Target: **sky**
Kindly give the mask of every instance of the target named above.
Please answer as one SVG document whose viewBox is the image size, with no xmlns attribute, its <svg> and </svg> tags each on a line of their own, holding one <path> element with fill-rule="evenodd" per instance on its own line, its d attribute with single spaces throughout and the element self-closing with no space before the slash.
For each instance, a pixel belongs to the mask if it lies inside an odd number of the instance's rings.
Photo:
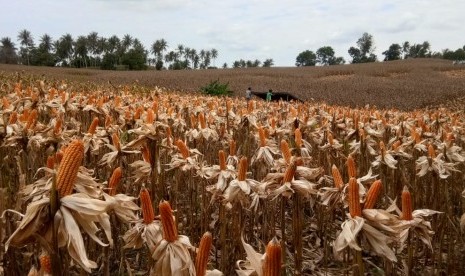
<svg viewBox="0 0 465 276">
<path fill-rule="evenodd" d="M 349 62 L 348 50 L 366 31 L 373 36 L 378 59 L 384 59 L 382 53 L 393 43 L 402 43 L 408 40 L 411 44 L 429 41 L 433 51 L 440 51 L 447 48 L 454 50 L 465 45 L 465 0 L 392 0 L 388 1 L 362 0 L 349 1 L 345 0 L 325 1 L 301 0 L 123 0 L 0 0 L 0 5 L 3 11 L 0 17 L 0 37 L 9 37 L 18 44 L 17 37 L 19 31 L 25 29 L 31 31 L 37 46 L 40 37 L 45 33 L 50 34 L 54 40 L 69 32 L 75 39 L 78 35 L 86 35 L 93 31 L 104 37 L 115 35 L 121 38 L 127 34 L 139 39 L 147 49 L 158 39 L 164 38 L 168 43 L 169 48 L 175 49 L 179 44 L 199 50 L 218 49 L 218 57 L 214 65 L 221 66 L 225 61 L 230 67 L 234 60 L 263 60 L 272 57 L 275 66 L 294 66 L 297 55 L 304 50 L 316 51 L 321 46 L 332 46 L 338 56 L 342 56 Z"/>
</svg>

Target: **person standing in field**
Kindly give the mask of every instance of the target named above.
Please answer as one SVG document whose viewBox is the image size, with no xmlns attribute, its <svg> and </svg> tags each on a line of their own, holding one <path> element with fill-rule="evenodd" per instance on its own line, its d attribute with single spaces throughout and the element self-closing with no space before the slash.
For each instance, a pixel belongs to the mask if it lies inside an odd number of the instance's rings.
<svg viewBox="0 0 465 276">
<path fill-rule="evenodd" d="M 272 89 L 269 89 L 269 90 L 266 95 L 266 101 L 269 102 L 271 101 L 273 93 L 272 95 Z"/>
<path fill-rule="evenodd" d="M 246 99 L 248 102 L 251 98 L 252 94 L 251 87 L 248 87 L 247 91 L 246 89 L 246 95 L 245 93 Z"/>
</svg>

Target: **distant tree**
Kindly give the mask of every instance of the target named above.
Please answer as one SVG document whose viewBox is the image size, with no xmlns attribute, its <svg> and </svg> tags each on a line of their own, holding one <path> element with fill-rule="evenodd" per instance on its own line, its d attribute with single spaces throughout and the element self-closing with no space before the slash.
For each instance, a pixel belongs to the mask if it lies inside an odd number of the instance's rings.
<svg viewBox="0 0 465 276">
<path fill-rule="evenodd" d="M 46 66 L 55 66 L 55 65 L 57 61 L 56 55 L 52 52 L 53 48 L 53 41 L 51 37 L 47 34 L 44 34 L 40 39 L 40 43 L 37 49 L 33 51 L 33 56 L 31 64 L 33 65 Z"/>
<path fill-rule="evenodd" d="M 166 50 L 168 46 L 167 42 L 163 39 L 158 39 L 160 40 L 156 40 L 152 45 L 150 50 L 153 55 L 154 53 L 154 55 L 156 59 L 156 68 L 157 70 L 161 70 L 163 67 L 163 54 L 165 50 Z"/>
<path fill-rule="evenodd" d="M 454 51 L 447 49 L 444 50 L 442 54 L 442 56 L 444 59 L 453 60 L 465 60 L 465 50 L 462 48 L 458 48 L 458 49 Z"/>
<path fill-rule="evenodd" d="M 362 36 L 362 37 L 358 39 L 357 44 L 358 48 L 354 47 L 350 47 L 348 51 L 349 55 L 353 58 L 351 63 L 359 63 L 374 62 L 377 60 L 377 56 L 373 53 L 375 49 L 374 47 L 373 36 L 365 32 Z"/>
<path fill-rule="evenodd" d="M 385 51 L 381 54 L 385 55 L 384 61 L 397 60 L 401 59 L 402 57 L 402 48 L 399 44 L 395 43 L 393 45 L 392 43 L 388 50 Z"/>
<path fill-rule="evenodd" d="M 227 69 L 228 68 L 228 64 L 225 62 L 222 67 L 223 69 Z"/>
<path fill-rule="evenodd" d="M 0 46 L 0 63 L 9 64 L 17 64 L 18 57 L 17 57 L 15 45 L 11 40 L 9 37 L 3 37 L 0 41 L 1 45 Z"/>
<path fill-rule="evenodd" d="M 96 58 L 98 54 L 98 33 L 94 31 L 94 32 L 89 33 L 87 36 L 87 43 L 88 51 L 92 58 L 90 60 L 90 66 L 96 66 L 96 62 L 97 60 Z"/>
<path fill-rule="evenodd" d="M 255 59 L 252 64 L 252 67 L 259 67 L 261 65 L 261 61 L 257 59 Z"/>
<path fill-rule="evenodd" d="M 17 37 L 20 44 L 21 45 L 20 50 L 21 63 L 26 65 L 30 65 L 30 54 L 31 52 L 34 48 L 34 43 L 33 38 L 31 32 L 25 29 L 24 29 L 19 32 L 18 37 Z"/>
<path fill-rule="evenodd" d="M 407 41 L 405 41 L 402 45 L 402 49 L 403 57 L 405 60 L 408 56 L 409 51 L 410 47 L 410 43 Z"/>
<path fill-rule="evenodd" d="M 422 58 L 431 57 L 430 43 L 427 41 L 425 41 L 421 44 L 413 44 L 413 45 L 409 47 L 407 57 L 414 58 Z"/>
<path fill-rule="evenodd" d="M 88 46 L 87 37 L 81 35 L 77 37 L 76 41 L 74 43 L 74 66 L 79 68 L 85 66 L 83 67 L 87 67 Z"/>
<path fill-rule="evenodd" d="M 74 51 L 73 47 L 74 41 L 74 40 L 71 35 L 71 34 L 68 33 L 64 35 L 55 43 L 56 54 L 60 61 L 62 66 L 70 66 L 71 64 L 72 58 Z"/>
<path fill-rule="evenodd" d="M 241 66 L 240 61 L 234 61 L 232 67 L 235 68 L 240 68 Z"/>
<path fill-rule="evenodd" d="M 211 54 L 211 58 L 213 59 L 213 63 L 215 67 L 215 61 L 218 56 L 218 51 L 214 48 L 210 50 Z"/>
<path fill-rule="evenodd" d="M 300 53 L 299 54 L 296 59 L 296 66 L 315 66 L 317 61 L 317 57 L 315 53 L 313 51 L 307 50 Z"/>
<path fill-rule="evenodd" d="M 319 48 L 316 53 L 317 57 L 317 62 L 321 64 L 322 65 L 335 65 L 344 64 L 345 60 L 341 57 L 335 57 L 335 53 L 332 47 L 328 46 L 324 46 Z"/>
<path fill-rule="evenodd" d="M 274 63 L 273 59 L 269 58 L 270 59 L 266 59 L 263 63 L 262 67 L 271 67 L 275 64 Z"/>
</svg>

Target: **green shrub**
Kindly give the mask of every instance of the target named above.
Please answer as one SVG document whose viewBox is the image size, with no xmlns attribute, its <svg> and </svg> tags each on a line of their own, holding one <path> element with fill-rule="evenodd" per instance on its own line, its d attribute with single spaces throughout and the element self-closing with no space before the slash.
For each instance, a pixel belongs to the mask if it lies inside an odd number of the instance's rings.
<svg viewBox="0 0 465 276">
<path fill-rule="evenodd" d="M 220 84 L 219 79 L 216 80 L 211 82 L 205 86 L 201 87 L 200 90 L 205 94 L 215 96 L 229 95 L 230 94 L 229 87 L 229 83 L 221 83 Z"/>
</svg>

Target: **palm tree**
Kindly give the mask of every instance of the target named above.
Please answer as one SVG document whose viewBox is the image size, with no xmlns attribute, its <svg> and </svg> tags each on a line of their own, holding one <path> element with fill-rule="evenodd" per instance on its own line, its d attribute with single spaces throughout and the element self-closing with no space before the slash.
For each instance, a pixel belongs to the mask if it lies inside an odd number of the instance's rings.
<svg viewBox="0 0 465 276">
<path fill-rule="evenodd" d="M 167 40 L 161 39 L 157 40 L 152 44 L 151 50 L 151 54 L 152 53 L 156 56 L 157 60 L 161 60 L 163 56 L 163 52 L 167 50 L 168 45 L 166 41 Z"/>
<path fill-rule="evenodd" d="M 79 66 L 82 66 L 83 63 L 86 68 L 87 66 L 87 62 L 88 46 L 87 37 L 82 35 L 78 37 L 74 44 L 74 47 L 75 51 L 74 51 L 76 59 L 77 58 L 79 58 Z"/>
<path fill-rule="evenodd" d="M 121 42 L 118 36 L 114 35 L 110 37 L 107 42 L 107 49 L 109 53 L 114 53 L 119 47 L 120 49 L 120 44 Z"/>
<path fill-rule="evenodd" d="M 55 42 L 55 47 L 57 56 L 69 66 L 71 65 L 71 62 L 74 49 L 73 50 L 74 41 L 71 35 L 72 34 L 66 33 L 68 34 L 63 35 L 59 40 Z"/>
<path fill-rule="evenodd" d="M 50 53 L 53 49 L 53 42 L 51 36 L 47 34 L 45 34 L 40 38 L 40 42 L 39 47 L 45 51 L 46 53 Z"/>
<path fill-rule="evenodd" d="M 16 64 L 17 62 L 17 58 L 16 49 L 14 44 L 9 37 L 3 37 L 0 41 L 1 44 L 0 49 L 0 63 L 12 64 Z"/>
<path fill-rule="evenodd" d="M 211 58 L 213 59 L 213 63 L 215 67 L 216 66 L 215 63 L 215 61 L 218 56 L 218 51 L 214 48 L 210 50 L 211 54 Z"/>
<path fill-rule="evenodd" d="M 177 57 L 182 57 L 184 53 L 184 46 L 182 44 L 178 44 L 177 49 Z"/>
<path fill-rule="evenodd" d="M 206 52 L 203 48 L 200 52 L 200 68 L 204 69 L 206 68 L 205 65 L 205 60 Z"/>
<path fill-rule="evenodd" d="M 36 56 L 35 59 L 34 64 L 38 65 L 47 66 L 55 66 L 56 60 L 54 53 L 52 53 L 53 49 L 53 41 L 50 35 L 46 34 L 43 34 L 40 39 L 40 43 L 36 52 Z"/>
<path fill-rule="evenodd" d="M 26 60 L 27 65 L 30 65 L 30 52 L 34 47 L 34 43 L 33 38 L 30 31 L 24 29 L 19 32 L 18 37 L 17 37 L 21 45 L 20 54 L 21 52 L 21 57 Z M 23 63 L 24 65 L 24 61 L 23 59 Z"/>
<path fill-rule="evenodd" d="M 94 32 L 89 33 L 89 35 L 87 35 L 87 40 L 88 50 L 92 55 L 92 57 L 91 64 L 93 59 L 94 62 L 94 64 L 93 66 L 96 66 L 96 57 L 98 50 L 98 33 L 94 31 Z M 92 66 L 92 64 L 90 65 Z"/>
</svg>

